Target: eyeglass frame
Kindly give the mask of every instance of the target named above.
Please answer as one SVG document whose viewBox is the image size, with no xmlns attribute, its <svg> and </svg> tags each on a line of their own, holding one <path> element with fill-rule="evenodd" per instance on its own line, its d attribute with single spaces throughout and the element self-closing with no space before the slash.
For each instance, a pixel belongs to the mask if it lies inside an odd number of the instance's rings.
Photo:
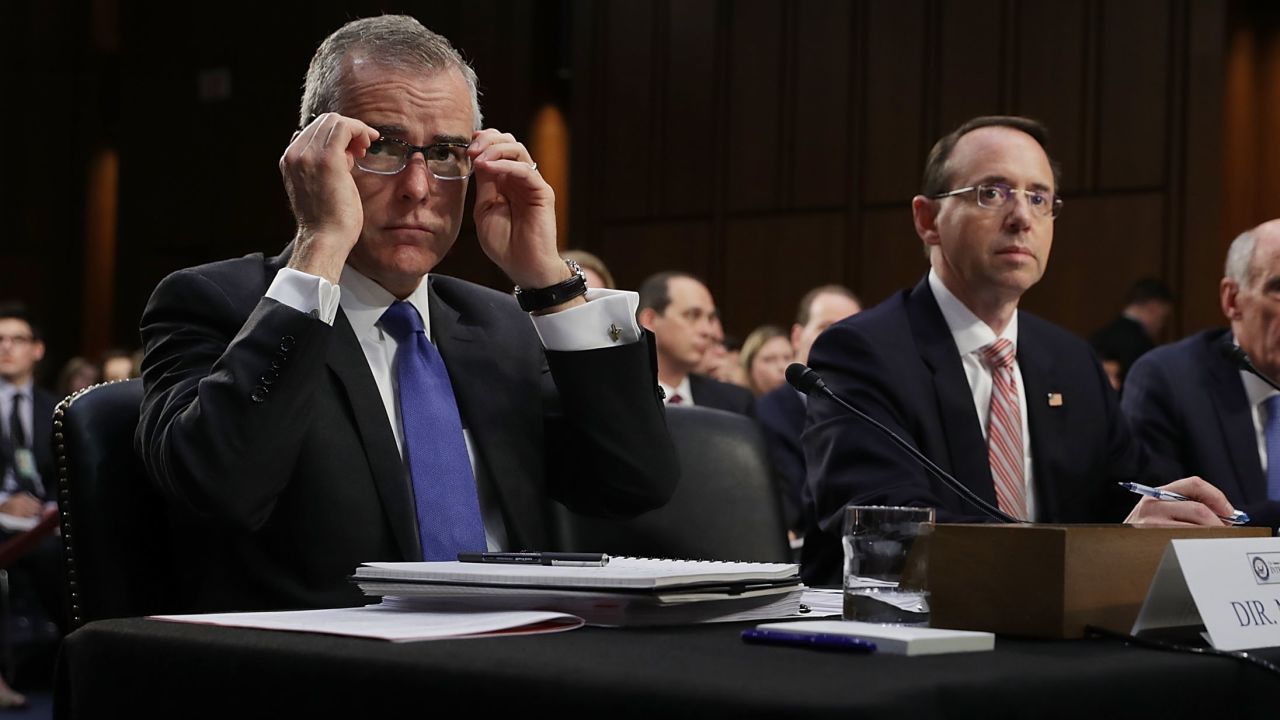
<svg viewBox="0 0 1280 720">
<path fill-rule="evenodd" d="M 457 181 L 469 179 L 474 173 L 474 162 L 470 172 L 462 176 L 442 176 L 430 171 L 429 161 L 427 157 L 427 151 L 436 147 L 446 147 L 469 148 L 469 143 L 448 142 L 436 143 L 420 146 L 416 146 L 398 138 L 380 136 L 375 142 L 394 142 L 408 150 L 404 157 L 404 164 L 397 170 L 390 172 L 371 170 L 360 165 L 361 158 L 357 158 L 355 162 L 356 167 L 362 171 L 377 175 L 386 176 L 396 175 L 403 171 L 408 165 L 409 159 L 416 153 L 422 153 L 428 172 L 436 179 L 447 181 Z M 307 125 L 313 122 L 320 116 L 316 112 L 308 116 Z"/>
<path fill-rule="evenodd" d="M 356 158 L 355 165 L 361 170 L 372 174 L 386 176 L 397 175 L 406 168 L 411 157 L 416 153 L 422 153 L 428 172 L 437 179 L 445 181 L 459 181 L 469 179 L 474 172 L 474 162 L 467 174 L 459 176 L 443 176 L 431 171 L 427 152 L 435 148 L 444 147 L 465 149 L 469 147 L 469 143 L 448 142 L 433 143 L 421 146 L 416 146 L 401 139 L 392 137 L 381 137 L 373 142 L 393 143 L 402 147 L 407 151 L 404 156 L 403 163 L 397 170 L 389 172 L 369 169 L 361 165 L 362 158 Z"/>
<path fill-rule="evenodd" d="M 31 334 L 26 335 L 0 335 L 0 346 L 8 344 L 14 347 L 24 347 L 29 346 L 37 342 L 37 338 Z"/>
<path fill-rule="evenodd" d="M 1028 198 L 1028 206 L 1031 210 L 1033 215 L 1054 219 L 1059 215 L 1064 204 L 1062 198 L 1055 193 L 1047 193 L 1035 190 L 1016 188 L 1005 183 L 981 183 L 963 188 L 956 189 L 931 196 L 930 199 L 938 200 L 980 190 L 984 188 L 994 188 L 1003 189 L 1003 193 L 1007 198 L 1012 198 L 1015 192 Z M 1030 200 L 1033 195 L 1050 196 L 1052 199 L 1048 206 L 1049 210 L 1047 214 L 1039 214 L 1035 208 L 1040 206 L 1033 205 Z M 975 193 L 975 203 L 984 209 L 997 210 L 1001 209 L 1007 205 L 1010 200 L 1007 199 L 998 206 L 994 207 L 983 205 L 980 199 L 982 193 Z"/>
</svg>

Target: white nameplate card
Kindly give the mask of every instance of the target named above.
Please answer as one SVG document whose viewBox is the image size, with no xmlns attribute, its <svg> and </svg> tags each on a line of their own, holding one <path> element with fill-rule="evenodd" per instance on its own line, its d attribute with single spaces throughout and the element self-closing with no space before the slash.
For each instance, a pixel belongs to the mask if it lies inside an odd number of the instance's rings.
<svg viewBox="0 0 1280 720">
<path fill-rule="evenodd" d="M 1243 538 L 1239 539 L 1170 540 L 1132 631 L 1135 635 L 1144 631 L 1204 625 L 1209 642 L 1215 649 L 1231 651 L 1280 646 L 1280 538 Z"/>
</svg>

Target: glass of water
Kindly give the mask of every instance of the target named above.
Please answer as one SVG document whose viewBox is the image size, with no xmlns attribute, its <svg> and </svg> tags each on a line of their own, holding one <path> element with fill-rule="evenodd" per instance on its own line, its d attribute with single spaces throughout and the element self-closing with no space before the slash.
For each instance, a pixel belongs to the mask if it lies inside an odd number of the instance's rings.
<svg viewBox="0 0 1280 720">
<path fill-rule="evenodd" d="M 844 619 L 887 624 L 929 625 L 929 593 L 926 586 L 927 568 L 927 540 L 932 531 L 935 515 L 934 508 L 868 506 L 848 506 L 845 510 L 843 533 L 844 567 Z"/>
</svg>

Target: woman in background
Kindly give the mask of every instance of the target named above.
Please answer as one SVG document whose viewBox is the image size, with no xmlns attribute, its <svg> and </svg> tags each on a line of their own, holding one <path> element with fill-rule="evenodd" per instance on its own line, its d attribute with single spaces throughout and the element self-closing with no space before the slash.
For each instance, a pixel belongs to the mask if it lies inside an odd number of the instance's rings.
<svg viewBox="0 0 1280 720">
<path fill-rule="evenodd" d="M 744 341 L 740 357 L 749 387 L 758 397 L 776 388 L 785 383 L 785 370 L 794 359 L 794 350 L 787 335 L 780 327 L 773 325 L 765 325 L 757 328 Z"/>
</svg>

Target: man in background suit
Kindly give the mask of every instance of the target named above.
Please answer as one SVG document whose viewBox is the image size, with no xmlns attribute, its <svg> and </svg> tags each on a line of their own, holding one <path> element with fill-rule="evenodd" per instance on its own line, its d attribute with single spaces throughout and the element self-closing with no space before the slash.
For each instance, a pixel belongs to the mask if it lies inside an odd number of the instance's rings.
<svg viewBox="0 0 1280 720">
<path fill-rule="evenodd" d="M 57 399 L 50 393 L 34 384 L 34 372 L 46 349 L 39 330 L 24 307 L 11 303 L 0 305 L 0 426 L 0 479 L 0 513 L 22 517 L 35 517 L 41 514 L 46 500 L 52 499 L 51 489 L 56 477 L 52 440 L 53 415 Z"/>
<path fill-rule="evenodd" d="M 642 282 L 639 291 L 638 323 L 655 334 L 657 352 L 658 376 L 668 404 L 698 405 L 752 416 L 756 413 L 754 395 L 746 388 L 695 373 L 696 369 L 711 345 L 718 316 L 712 296 L 704 284 L 692 275 L 681 272 L 662 272 L 651 276 Z"/>
<path fill-rule="evenodd" d="M 1144 354 L 1155 348 L 1155 343 L 1170 315 L 1173 307 L 1173 296 L 1167 286 L 1157 278 L 1142 278 L 1129 289 L 1124 309 L 1116 319 L 1090 336 L 1090 343 L 1098 354 L 1115 388 L 1120 391 L 1125 377 L 1135 361 Z"/>
<path fill-rule="evenodd" d="M 1059 210 L 1057 173 L 1045 150 L 1046 132 L 1037 122 L 1018 117 L 981 117 L 968 121 L 936 143 L 927 160 L 922 193 L 912 200 L 913 221 L 928 253 L 931 270 L 917 286 L 833 326 L 814 343 L 810 363 L 834 393 L 888 426 L 978 495 L 1011 516 L 1033 521 L 1119 521 L 1133 507 L 1126 521 L 1218 525 L 1233 509 L 1220 492 L 1195 477 L 1167 486 L 1202 502 L 1161 503 L 1144 498 L 1135 505 L 1115 482 L 1142 479 L 1143 456 L 1119 412 L 1114 394 L 1088 344 L 1062 329 L 1018 309 L 1019 299 L 1044 273 L 1052 243 L 1054 218 Z M 980 521 L 987 519 L 870 426 L 822 394 L 812 394 L 804 442 L 817 530 L 806 536 L 803 571 L 808 582 L 839 582 L 842 509 L 849 504 L 936 507 L 939 522 Z"/>
<path fill-rule="evenodd" d="M 583 513 L 625 517 L 659 506 L 670 497 L 679 471 L 663 418 L 650 345 L 634 323 L 634 293 L 591 290 L 557 252 L 552 192 L 523 145 L 510 135 L 482 127 L 474 73 L 448 41 L 406 16 L 383 16 L 350 22 L 321 43 L 308 69 L 300 124 L 279 164 L 299 230 L 277 258 L 256 255 L 180 271 L 158 285 L 142 317 L 145 392 L 136 442 L 150 474 L 171 507 L 184 609 L 212 611 L 353 605 L 364 600 L 347 578 L 361 562 L 455 559 L 457 551 L 543 549 L 551 542 L 546 520 L 548 495 Z M 467 187 L 474 173 L 476 234 L 486 255 L 518 285 L 517 298 L 452 278 L 428 274 L 451 248 L 459 233 Z"/>
<path fill-rule="evenodd" d="M 34 383 L 35 371 L 45 352 L 41 330 L 23 304 L 3 302 L 0 306 L 0 513 L 31 522 L 51 508 L 56 489 L 56 467 L 53 449 L 53 417 L 57 398 Z M 51 534 L 19 558 L 9 570 L 12 587 L 9 598 L 16 607 L 22 607 L 26 598 L 39 605 L 60 630 L 65 631 L 68 614 L 61 540 Z M 0 677 L 0 708 L 22 706 L 27 702 L 22 695 L 14 691 Z M 0 529 L 0 541 L 14 534 Z M 28 623 L 34 618 L 23 610 L 22 620 Z"/>
<path fill-rule="evenodd" d="M 1253 524 L 1274 528 L 1280 524 L 1280 393 L 1230 359 L 1226 351 L 1238 345 L 1258 370 L 1272 379 L 1280 377 L 1280 220 L 1274 220 L 1242 233 L 1231 243 L 1220 288 L 1220 302 L 1231 328 L 1204 331 L 1144 355 L 1131 369 L 1122 398 L 1122 407 L 1134 430 L 1149 451 L 1156 474 L 1164 480 L 1194 473 L 1221 489 L 1231 503 L 1249 514 Z"/>
<path fill-rule="evenodd" d="M 795 536 L 803 535 L 806 524 L 802 518 L 802 499 L 806 473 L 801 439 L 807 407 L 805 397 L 787 383 L 759 397 L 756 412 L 763 429 L 776 476 L 781 485 L 781 493 L 789 530 Z M 809 352 L 815 339 L 832 324 L 861 310 L 860 302 L 850 290 L 840 285 L 823 285 L 810 290 L 801 299 L 790 336 L 796 362 L 807 363 Z"/>
</svg>

